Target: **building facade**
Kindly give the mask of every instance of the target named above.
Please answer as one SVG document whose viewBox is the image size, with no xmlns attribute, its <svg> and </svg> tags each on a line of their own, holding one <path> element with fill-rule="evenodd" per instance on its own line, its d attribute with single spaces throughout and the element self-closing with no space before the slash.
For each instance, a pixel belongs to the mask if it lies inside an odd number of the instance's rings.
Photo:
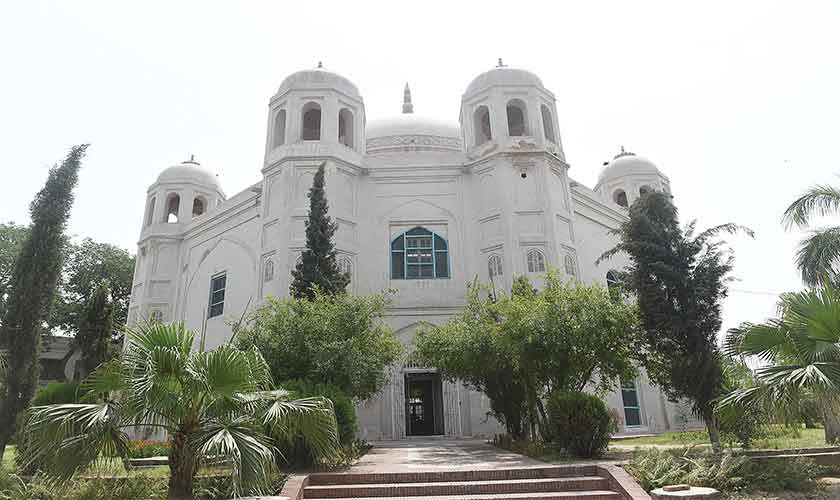
<svg viewBox="0 0 840 500">
<path fill-rule="evenodd" d="M 569 278 L 588 283 L 608 283 L 610 272 L 627 264 L 620 255 L 596 265 L 596 258 L 616 243 L 609 232 L 627 218 L 626 206 L 647 189 L 670 191 L 668 179 L 650 161 L 622 150 L 603 170 L 593 190 L 571 179 L 559 132 L 555 97 L 532 72 L 500 66 L 475 77 L 462 96 L 459 124 L 414 115 L 407 85 L 401 115 L 368 122 L 361 93 L 350 80 L 321 68 L 297 72 L 286 78 L 269 102 L 265 157 L 258 182 L 228 198 L 215 175 L 193 160 L 165 169 L 148 189 L 128 322 L 149 319 L 181 321 L 200 334 L 197 347 L 214 348 L 230 339 L 230 324 L 271 296 L 287 296 L 293 268 L 304 247 L 309 188 L 318 167 L 325 165 L 330 214 L 339 223 L 335 239 L 340 266 L 351 275 L 350 291 L 363 295 L 390 288 L 398 291 L 386 318 L 402 343 L 409 349 L 415 331 L 423 325 L 443 323 L 463 306 L 469 282 L 476 278 L 508 289 L 516 275 L 526 275 L 536 283 L 549 266 L 560 269 Z M 391 381 L 376 397 L 359 404 L 360 435 L 367 439 L 400 439 L 415 435 L 482 436 L 500 432 L 499 424 L 487 416 L 487 397 L 460 384 L 442 380 L 433 367 L 393 366 Z M 607 400 L 623 417 L 623 432 L 663 431 L 681 425 L 681 412 L 641 375 L 638 380 L 625 382 Z"/>
</svg>

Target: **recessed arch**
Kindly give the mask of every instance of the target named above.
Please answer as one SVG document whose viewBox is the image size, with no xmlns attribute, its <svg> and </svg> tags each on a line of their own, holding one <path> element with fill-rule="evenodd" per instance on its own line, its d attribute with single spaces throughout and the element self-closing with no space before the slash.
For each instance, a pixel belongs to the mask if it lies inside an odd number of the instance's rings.
<svg viewBox="0 0 840 500">
<path fill-rule="evenodd" d="M 474 126 L 475 146 L 478 146 L 492 140 L 492 133 L 489 110 L 487 106 L 482 105 L 475 109 L 474 116 Z"/>
<path fill-rule="evenodd" d="M 488 274 L 491 280 L 503 276 L 503 265 L 502 260 L 500 255 L 496 254 L 491 254 L 488 258 Z"/>
<path fill-rule="evenodd" d="M 264 268 L 263 281 L 268 282 L 272 281 L 274 277 L 274 263 L 272 259 L 267 259 L 265 263 Z"/>
<path fill-rule="evenodd" d="M 417 226 L 398 235 L 391 240 L 390 246 L 391 268 L 391 279 L 433 279 L 450 278 L 449 252 L 448 243 L 446 239 L 430 230 L 423 227 Z"/>
<path fill-rule="evenodd" d="M 152 197 L 149 202 L 147 210 L 148 210 L 146 218 L 146 226 L 152 225 L 154 218 L 154 214 L 156 202 L 156 197 Z"/>
<path fill-rule="evenodd" d="M 545 139 L 553 143 L 557 142 L 554 130 L 553 119 L 552 114 L 547 105 L 541 105 L 541 115 L 543 123 L 543 127 Z"/>
<path fill-rule="evenodd" d="M 192 212 L 192 216 L 196 217 L 204 214 L 207 208 L 207 203 L 206 199 L 202 196 L 196 196 L 193 201 Z"/>
<path fill-rule="evenodd" d="M 178 193 L 171 193 L 167 195 L 166 202 L 166 209 L 163 221 L 167 223 L 177 223 L 179 220 L 180 196 Z"/>
<path fill-rule="evenodd" d="M 617 189 L 613 194 L 613 201 L 617 204 L 623 207 L 628 207 L 628 200 L 626 192 L 622 189 Z"/>
<path fill-rule="evenodd" d="M 525 136 L 530 134 L 527 128 L 527 105 L 520 99 L 513 99 L 508 102 L 506 107 L 508 130 L 508 136 Z"/>
<path fill-rule="evenodd" d="M 529 249 L 526 255 L 527 267 L 527 271 L 530 273 L 538 273 L 546 271 L 545 256 L 542 251 L 535 249 Z"/>
<path fill-rule="evenodd" d="M 338 142 L 350 148 L 354 148 L 354 115 L 349 109 L 345 108 L 340 110 L 338 118 Z"/>
<path fill-rule="evenodd" d="M 577 268 L 575 258 L 571 255 L 567 254 L 564 258 L 564 270 L 567 275 L 576 278 L 577 276 Z"/>
<path fill-rule="evenodd" d="M 353 263 L 350 257 L 345 255 L 339 258 L 337 263 L 340 271 L 348 275 L 352 282 L 353 276 Z"/>
<path fill-rule="evenodd" d="M 653 191 L 653 189 L 648 185 L 644 185 L 639 188 L 639 192 L 640 196 L 643 196 Z"/>
<path fill-rule="evenodd" d="M 280 109 L 277 113 L 274 120 L 273 143 L 273 147 L 278 147 L 284 145 L 285 143 L 286 126 L 287 114 L 285 109 Z"/>
<path fill-rule="evenodd" d="M 322 120 L 321 111 L 321 106 L 315 102 L 309 102 L 302 107 L 301 130 L 301 139 L 307 141 L 316 141 L 321 139 L 321 124 Z"/>
</svg>

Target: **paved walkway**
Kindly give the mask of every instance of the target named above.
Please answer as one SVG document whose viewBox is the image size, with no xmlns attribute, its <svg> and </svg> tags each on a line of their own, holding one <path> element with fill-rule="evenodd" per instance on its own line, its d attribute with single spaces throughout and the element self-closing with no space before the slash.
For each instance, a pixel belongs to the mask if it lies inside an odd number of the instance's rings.
<svg viewBox="0 0 840 500">
<path fill-rule="evenodd" d="M 408 439 L 401 441 L 381 441 L 371 443 L 374 447 L 351 468 L 350 472 L 366 473 L 371 472 L 408 472 L 450 470 L 478 470 L 546 466 L 546 463 L 531 458 L 494 447 L 480 440 L 416 439 Z"/>
</svg>

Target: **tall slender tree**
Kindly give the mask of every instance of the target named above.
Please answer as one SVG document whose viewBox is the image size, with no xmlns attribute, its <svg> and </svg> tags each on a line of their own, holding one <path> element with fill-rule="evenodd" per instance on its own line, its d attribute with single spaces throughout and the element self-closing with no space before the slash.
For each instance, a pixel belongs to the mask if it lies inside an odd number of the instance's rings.
<svg viewBox="0 0 840 500">
<path fill-rule="evenodd" d="M 306 247 L 301 258 L 292 273 L 293 281 L 290 287 L 290 294 L 296 298 L 314 298 L 316 285 L 325 294 L 333 295 L 344 292 L 350 280 L 349 275 L 341 271 L 337 264 L 333 238 L 338 226 L 328 215 L 328 205 L 325 189 L 325 178 L 324 164 L 322 164 L 314 177 L 312 186 L 309 192 L 310 208 L 306 225 Z"/>
<path fill-rule="evenodd" d="M 67 241 L 64 232 L 74 198 L 73 191 L 77 183 L 81 161 L 87 148 L 86 144 L 73 147 L 62 164 L 51 169 L 45 186 L 36 196 L 30 205 L 31 221 L 30 231 L 23 243 L 13 271 L 6 308 L 0 331 L 0 341 L 8 352 L 6 385 L 0 407 L 0 458 L 4 453 L 6 445 L 16 431 L 17 415 L 28 407 L 37 385 L 39 370 L 38 359 L 41 333 L 48 315 L 62 267 L 62 259 Z"/>
<path fill-rule="evenodd" d="M 74 344 L 81 353 L 81 371 L 80 378 L 85 378 L 96 369 L 99 365 L 107 360 L 111 351 L 114 323 L 115 306 L 108 285 L 100 284 L 95 289 L 85 303 L 80 316 Z"/>
<path fill-rule="evenodd" d="M 629 219 L 616 231 L 620 243 L 600 257 L 599 262 L 622 251 L 631 258 L 623 285 L 626 290 L 633 293 L 637 299 L 643 328 L 640 353 L 645 367 L 651 379 L 661 387 L 671 400 L 687 399 L 692 402 L 694 411 L 704 419 L 713 446 L 718 449 L 720 445 L 719 426 L 714 413 L 714 400 L 724 394 L 724 375 L 716 337 L 721 327 L 721 304 L 727 293 L 726 283 L 733 264 L 733 257 L 723 246 L 723 242 L 715 238 L 719 234 L 743 231 L 752 236 L 751 230 L 732 224 L 717 226 L 695 235 L 695 222 L 691 223 L 684 229 L 679 226 L 676 208 L 666 193 L 654 192 L 641 197 L 629 208 Z"/>
</svg>

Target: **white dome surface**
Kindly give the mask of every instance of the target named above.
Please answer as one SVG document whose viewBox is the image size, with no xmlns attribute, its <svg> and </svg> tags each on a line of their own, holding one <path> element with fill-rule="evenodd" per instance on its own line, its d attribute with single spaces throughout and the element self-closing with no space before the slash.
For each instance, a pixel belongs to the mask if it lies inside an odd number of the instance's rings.
<svg viewBox="0 0 840 500">
<path fill-rule="evenodd" d="M 477 76 L 468 86 L 464 95 L 471 95 L 492 86 L 535 86 L 543 88 L 542 82 L 538 76 L 529 71 L 521 69 L 506 67 L 496 67 Z"/>
<path fill-rule="evenodd" d="M 650 174 L 662 175 L 653 162 L 641 156 L 636 155 L 633 153 L 622 152 L 613 159 L 600 173 L 598 178 L 599 183 L 607 179 L 617 178 L 629 175 Z"/>
<path fill-rule="evenodd" d="M 367 152 L 371 152 L 397 149 L 402 150 L 432 150 L 461 151 L 461 133 L 459 123 L 419 116 L 407 113 L 391 118 L 376 120 L 369 123 L 366 128 Z"/>
<path fill-rule="evenodd" d="M 157 180 L 158 183 L 193 183 L 221 191 L 220 183 L 216 175 L 195 162 L 188 161 L 167 168 L 160 173 Z"/>
<path fill-rule="evenodd" d="M 318 68 L 319 69 L 304 70 L 293 73 L 284 79 L 279 88 L 277 94 L 282 94 L 292 90 L 315 90 L 332 89 L 337 90 L 347 95 L 361 100 L 358 88 L 348 79 L 338 74 Z"/>
</svg>

